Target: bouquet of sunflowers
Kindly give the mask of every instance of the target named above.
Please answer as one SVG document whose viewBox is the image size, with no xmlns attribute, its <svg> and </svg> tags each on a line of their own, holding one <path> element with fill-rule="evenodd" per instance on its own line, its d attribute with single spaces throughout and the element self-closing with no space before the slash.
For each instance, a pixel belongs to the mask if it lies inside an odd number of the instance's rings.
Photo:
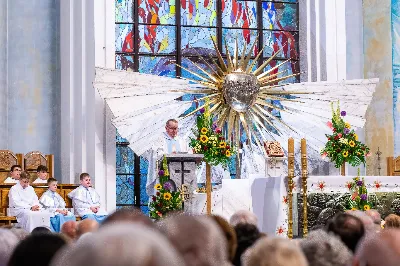
<svg viewBox="0 0 400 266">
<path fill-rule="evenodd" d="M 179 190 L 178 192 L 170 181 L 166 157 L 164 156 L 162 165 L 162 169 L 158 172 L 160 182 L 155 186 L 156 194 L 152 196 L 151 201 L 149 205 L 149 212 L 150 218 L 157 220 L 163 217 L 165 217 L 168 212 L 180 210 L 182 209 L 182 201 Z"/>
<path fill-rule="evenodd" d="M 192 148 L 194 153 L 203 154 L 204 156 L 204 161 L 213 166 L 221 165 L 225 168 L 227 167 L 231 156 L 235 153 L 233 147 L 227 144 L 221 129 L 217 127 L 217 125 L 213 123 L 212 119 L 209 113 L 209 107 L 207 106 L 206 108 L 202 108 L 199 115 L 197 117 L 197 126 L 193 130 L 193 132 L 196 137 L 194 138 L 190 138 L 189 146 Z"/>
<path fill-rule="evenodd" d="M 361 179 L 358 175 L 357 177 L 353 178 L 353 181 L 347 183 L 347 186 L 351 192 L 350 198 L 348 200 L 348 208 L 351 210 L 359 210 L 366 211 L 371 209 L 371 204 L 368 200 L 368 192 L 366 187 L 365 184 L 364 178 Z"/>
<path fill-rule="evenodd" d="M 331 128 L 333 134 L 325 134 L 328 140 L 325 146 L 321 151 L 322 158 L 328 157 L 331 161 L 335 163 L 335 167 L 339 168 L 346 162 L 355 167 L 361 164 L 361 163 L 365 164 L 366 160 L 366 156 L 369 156 L 369 148 L 364 144 L 359 141 L 357 135 L 348 122 L 345 122 L 343 118 L 346 116 L 346 111 L 340 111 L 339 102 L 337 108 L 338 109 L 334 110 L 333 103 L 331 103 L 332 111 L 332 121 L 327 122 L 327 126 Z"/>
</svg>

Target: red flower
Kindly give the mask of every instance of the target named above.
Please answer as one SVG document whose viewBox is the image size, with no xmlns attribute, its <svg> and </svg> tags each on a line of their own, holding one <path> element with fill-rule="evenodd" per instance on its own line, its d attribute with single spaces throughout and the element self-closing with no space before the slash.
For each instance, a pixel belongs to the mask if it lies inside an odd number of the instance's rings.
<svg viewBox="0 0 400 266">
<path fill-rule="evenodd" d="M 208 148 L 207 146 L 204 146 L 204 147 L 205 152 Z"/>
<path fill-rule="evenodd" d="M 342 137 L 342 133 L 339 133 L 338 136 L 340 139 Z"/>
<path fill-rule="evenodd" d="M 222 131 L 219 127 L 218 129 L 217 127 L 216 132 L 218 134 L 222 133 Z"/>
<path fill-rule="evenodd" d="M 340 139 L 339 138 L 339 136 L 337 135 L 333 138 L 336 140 Z"/>
<path fill-rule="evenodd" d="M 330 139 L 332 138 L 328 138 L 328 141 L 332 140 Z"/>
<path fill-rule="evenodd" d="M 156 201 L 156 197 L 154 196 L 152 196 L 152 200 L 155 201 Z"/>
<path fill-rule="evenodd" d="M 159 196 L 160 196 L 160 192 L 157 192 L 156 195 Z"/>
<path fill-rule="evenodd" d="M 337 129 L 333 128 L 333 132 L 336 132 L 336 130 Z"/>
<path fill-rule="evenodd" d="M 362 147 L 362 150 L 365 150 L 365 147 Z"/>
</svg>

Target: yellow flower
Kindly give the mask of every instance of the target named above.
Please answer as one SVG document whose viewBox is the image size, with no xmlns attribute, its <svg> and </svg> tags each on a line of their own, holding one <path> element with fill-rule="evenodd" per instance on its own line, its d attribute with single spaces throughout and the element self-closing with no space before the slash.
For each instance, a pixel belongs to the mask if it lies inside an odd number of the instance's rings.
<svg viewBox="0 0 400 266">
<path fill-rule="evenodd" d="M 355 145 L 355 143 L 352 139 L 349 143 L 350 148 L 351 147 L 354 147 Z"/>
<path fill-rule="evenodd" d="M 229 157 L 231 156 L 231 153 L 228 149 L 225 154 L 228 158 Z"/>
<path fill-rule="evenodd" d="M 200 137 L 200 141 L 203 143 L 207 143 L 208 141 L 208 137 L 205 135 L 201 135 Z"/>
<path fill-rule="evenodd" d="M 345 127 L 349 129 L 351 126 L 347 121 L 345 124 Z"/>
<path fill-rule="evenodd" d="M 364 211 L 370 210 L 370 206 L 368 205 L 364 205 Z"/>
<path fill-rule="evenodd" d="M 226 143 L 225 142 L 221 142 L 219 145 L 220 148 L 225 148 L 226 147 Z"/>
<path fill-rule="evenodd" d="M 356 134 L 354 134 L 354 138 L 357 142 L 358 139 L 358 135 Z"/>
<path fill-rule="evenodd" d="M 208 129 L 204 127 L 201 129 L 201 132 L 203 135 L 207 133 L 208 131 Z"/>
<path fill-rule="evenodd" d="M 167 193 L 164 194 L 164 199 L 166 200 L 170 200 L 172 198 L 171 194 L 167 192 Z"/>
<path fill-rule="evenodd" d="M 353 211 L 357 210 L 357 209 L 353 207 L 351 210 Z"/>
<path fill-rule="evenodd" d="M 160 190 L 162 188 L 161 184 L 157 184 L 157 186 L 156 184 L 154 188 L 157 190 Z"/>
<path fill-rule="evenodd" d="M 348 151 L 344 151 L 343 153 L 343 157 L 348 157 Z"/>
</svg>

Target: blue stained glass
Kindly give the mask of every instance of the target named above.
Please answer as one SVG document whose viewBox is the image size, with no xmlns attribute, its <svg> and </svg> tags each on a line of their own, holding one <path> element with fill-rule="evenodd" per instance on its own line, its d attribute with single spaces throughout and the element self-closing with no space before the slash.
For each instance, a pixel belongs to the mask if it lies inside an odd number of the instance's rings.
<svg viewBox="0 0 400 266">
<path fill-rule="evenodd" d="M 256 30 L 236 29 L 223 29 L 223 35 L 222 39 L 223 47 L 223 52 L 224 54 L 226 50 L 225 47 L 225 41 L 229 47 L 229 51 L 231 55 L 233 55 L 235 48 L 235 41 L 237 38 L 238 44 L 239 54 L 242 54 L 242 50 L 244 49 L 244 45 L 246 42 L 246 55 L 249 50 L 250 50 L 258 35 Z M 252 53 L 252 56 L 256 56 L 258 51 L 258 46 L 257 43 Z"/>
<path fill-rule="evenodd" d="M 132 174 L 134 173 L 134 154 L 132 150 L 127 146 L 117 146 L 116 155 L 116 160 L 117 158 L 116 165 L 116 172 L 119 174 L 127 173 Z"/>
<path fill-rule="evenodd" d="M 228 164 L 230 174 L 232 179 L 234 179 L 236 176 L 236 156 L 231 156 L 230 159 L 229 166 Z"/>
<path fill-rule="evenodd" d="M 115 51 L 118 52 L 133 52 L 133 32 L 132 34 L 133 25 L 129 24 L 117 24 L 115 29 Z"/>
<path fill-rule="evenodd" d="M 116 69 L 125 70 L 129 69 L 133 71 L 134 69 L 134 61 L 133 56 L 122 55 L 118 55 L 117 53 L 115 61 L 116 63 L 115 67 Z"/>
<path fill-rule="evenodd" d="M 134 204 L 134 190 L 133 179 L 133 175 L 117 175 L 116 178 L 116 193 L 117 195 L 116 200 L 116 204 Z"/>
<path fill-rule="evenodd" d="M 142 212 L 146 215 L 149 215 L 149 207 L 147 206 L 141 206 L 140 208 Z"/>
<path fill-rule="evenodd" d="M 211 59 L 205 56 L 201 57 L 208 63 L 208 65 L 203 62 L 201 58 L 195 57 L 183 57 L 182 60 L 182 66 L 187 69 L 193 72 L 202 76 L 206 75 L 200 71 L 193 63 L 194 63 L 206 71 L 210 73 L 211 71 L 209 66 L 207 65 L 213 66 L 214 64 Z M 182 77 L 194 80 L 200 80 L 200 78 L 195 75 L 184 69 L 182 69 Z"/>
<path fill-rule="evenodd" d="M 158 24 L 175 24 L 175 1 L 158 1 L 142 0 L 138 0 L 139 7 L 138 10 L 139 19 L 139 23 Z"/>
<path fill-rule="evenodd" d="M 198 26 L 207 26 L 211 27 L 216 26 L 217 17 L 216 6 L 216 0 L 181 0 L 181 25 Z"/>
<path fill-rule="evenodd" d="M 283 50 L 276 56 L 283 58 L 299 59 L 298 46 L 298 32 L 270 31 L 263 31 L 263 35 L 264 39 L 263 45 L 266 45 L 263 52 L 263 56 L 270 56 L 281 49 L 284 46 Z"/>
<path fill-rule="evenodd" d="M 163 76 L 175 77 L 176 75 L 175 57 L 163 57 L 145 56 L 141 56 L 139 59 L 139 72 L 142 73 L 146 73 Z"/>
<path fill-rule="evenodd" d="M 141 204 L 147 204 L 149 200 L 149 197 L 146 190 L 147 175 L 143 175 L 142 173 L 141 177 L 140 192 L 140 196 Z"/>
<path fill-rule="evenodd" d="M 216 40 L 216 28 L 210 28 L 188 27 L 182 27 L 181 34 L 181 42 L 182 56 L 194 55 L 197 56 L 201 49 L 197 48 L 205 48 L 213 51 L 213 43 L 211 37 Z"/>
<path fill-rule="evenodd" d="M 117 131 L 116 136 L 116 142 L 128 142 L 128 140 L 124 138 L 121 137 Z"/>
<path fill-rule="evenodd" d="M 279 73 L 278 77 L 286 76 L 292 74 L 299 73 L 299 62 L 297 61 L 290 61 L 286 63 L 278 67 L 278 68 L 270 73 L 275 74 L 279 72 L 284 72 L 280 74 Z M 268 70 L 284 62 L 284 60 L 272 60 L 269 65 L 268 64 L 264 71 Z M 282 84 L 299 82 L 299 76 L 295 76 L 288 79 L 279 82 L 279 84 Z M 267 60 L 266 58 L 263 60 Z"/>
<path fill-rule="evenodd" d="M 257 2 L 247 1 L 242 1 L 233 0 L 229 1 L 223 1 L 222 12 L 222 26 L 225 27 L 254 28 L 257 28 Z"/>
<path fill-rule="evenodd" d="M 280 30 L 291 31 L 298 30 L 297 4 L 267 2 L 263 2 L 262 6 L 263 8 L 263 28 L 271 30 Z"/>
<path fill-rule="evenodd" d="M 147 25 L 139 25 L 139 36 L 140 40 L 139 51 L 140 53 L 163 54 L 167 54 L 175 52 L 176 48 L 176 26 L 169 26 Z"/>
<path fill-rule="evenodd" d="M 132 23 L 133 21 L 133 0 L 115 0 L 115 22 L 121 22 Z"/>
</svg>

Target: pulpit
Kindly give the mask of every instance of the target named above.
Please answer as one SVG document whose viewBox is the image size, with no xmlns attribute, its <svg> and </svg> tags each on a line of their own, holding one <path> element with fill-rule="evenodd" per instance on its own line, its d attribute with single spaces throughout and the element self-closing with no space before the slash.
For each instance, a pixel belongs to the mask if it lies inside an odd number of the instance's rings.
<svg viewBox="0 0 400 266">
<path fill-rule="evenodd" d="M 178 153 L 176 154 L 170 154 L 166 155 L 168 165 L 168 169 L 170 174 L 170 178 L 175 184 L 177 189 L 182 193 L 183 199 L 183 210 L 186 212 L 193 213 L 193 193 L 197 187 L 197 179 L 196 170 L 197 164 L 201 163 L 203 156 L 202 154 L 184 154 Z"/>
</svg>

